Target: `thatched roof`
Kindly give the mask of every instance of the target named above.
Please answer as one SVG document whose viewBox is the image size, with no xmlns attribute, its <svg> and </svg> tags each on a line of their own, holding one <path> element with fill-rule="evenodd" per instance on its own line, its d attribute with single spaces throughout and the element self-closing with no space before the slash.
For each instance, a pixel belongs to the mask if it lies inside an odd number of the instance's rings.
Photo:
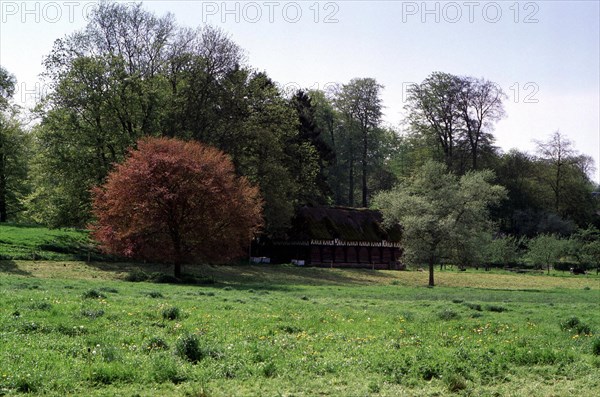
<svg viewBox="0 0 600 397">
<path fill-rule="evenodd" d="M 344 207 L 310 207 L 306 206 L 299 210 L 292 222 L 292 227 L 288 237 L 293 240 L 331 240 L 377 242 L 383 241 L 394 242 L 399 242 L 401 238 L 401 228 L 397 226 L 389 230 L 384 228 L 382 224 L 383 219 L 381 213 L 375 210 Z"/>
</svg>

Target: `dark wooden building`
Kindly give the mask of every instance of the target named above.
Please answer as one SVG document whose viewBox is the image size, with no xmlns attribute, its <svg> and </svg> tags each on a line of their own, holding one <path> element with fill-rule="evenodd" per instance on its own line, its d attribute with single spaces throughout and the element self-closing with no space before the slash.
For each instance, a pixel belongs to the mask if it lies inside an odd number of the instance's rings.
<svg viewBox="0 0 600 397">
<path fill-rule="evenodd" d="M 382 224 L 382 216 L 380 212 L 373 210 L 342 207 L 302 207 L 292 221 L 292 225 L 285 238 L 269 241 L 261 247 L 261 256 L 269 256 L 272 263 L 295 263 L 299 265 L 330 267 L 347 267 L 389 269 L 401 269 L 401 231 L 400 227 L 385 229 Z"/>
</svg>

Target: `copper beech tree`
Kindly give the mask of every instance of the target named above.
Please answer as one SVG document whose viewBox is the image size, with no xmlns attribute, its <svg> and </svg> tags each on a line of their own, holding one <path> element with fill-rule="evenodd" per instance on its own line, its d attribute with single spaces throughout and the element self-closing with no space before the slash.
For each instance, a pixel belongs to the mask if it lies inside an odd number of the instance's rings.
<svg viewBox="0 0 600 397">
<path fill-rule="evenodd" d="M 211 262 L 223 262 L 244 255 L 251 239 L 262 225 L 262 202 L 258 189 L 250 184 L 246 178 L 236 176 L 232 161 L 223 152 L 196 142 L 186 142 L 175 139 L 161 138 L 144 138 L 138 142 L 137 149 L 131 149 L 126 160 L 117 166 L 108 176 L 104 185 L 93 189 L 93 213 L 97 221 L 92 227 L 92 235 L 104 252 L 133 258 L 174 264 L 175 277 L 181 276 L 181 268 L 184 263 Z"/>
</svg>

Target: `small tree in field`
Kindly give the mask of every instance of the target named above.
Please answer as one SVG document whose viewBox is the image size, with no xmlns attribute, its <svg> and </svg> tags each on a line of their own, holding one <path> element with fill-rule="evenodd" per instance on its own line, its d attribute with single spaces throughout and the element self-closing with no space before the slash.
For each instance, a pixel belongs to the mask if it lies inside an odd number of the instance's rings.
<svg viewBox="0 0 600 397">
<path fill-rule="evenodd" d="M 198 143 L 162 138 L 145 138 L 138 142 L 137 149 L 130 150 L 128 158 L 109 174 L 105 184 L 93 190 L 93 212 L 98 222 L 92 226 L 92 234 L 105 252 L 134 258 L 174 264 L 175 277 L 181 276 L 181 264 L 200 261 L 223 262 L 244 254 L 250 240 L 262 224 L 262 203 L 258 189 L 254 187 L 244 178 L 236 176 L 231 160 L 222 151 Z"/>
<path fill-rule="evenodd" d="M 551 266 L 556 265 L 562 256 L 566 253 L 567 248 L 567 240 L 563 240 L 554 235 L 541 234 L 530 240 L 527 245 L 528 247 L 528 251 L 525 256 L 526 261 L 527 260 L 537 268 L 541 270 L 545 266 L 549 275 Z"/>
<path fill-rule="evenodd" d="M 493 174 L 489 171 L 470 172 L 460 177 L 448 171 L 444 164 L 433 162 L 427 162 L 410 178 L 404 181 L 391 191 L 379 193 L 374 200 L 374 205 L 382 211 L 385 224 L 390 225 L 399 224 L 404 229 L 403 242 L 407 261 L 414 263 L 427 263 L 429 268 L 429 286 L 434 286 L 434 265 L 440 262 L 443 258 L 460 256 L 464 258 L 476 256 L 468 251 L 482 245 L 484 233 L 491 228 L 488 211 L 489 207 L 499 202 L 506 194 L 504 188 L 492 184 Z"/>
</svg>

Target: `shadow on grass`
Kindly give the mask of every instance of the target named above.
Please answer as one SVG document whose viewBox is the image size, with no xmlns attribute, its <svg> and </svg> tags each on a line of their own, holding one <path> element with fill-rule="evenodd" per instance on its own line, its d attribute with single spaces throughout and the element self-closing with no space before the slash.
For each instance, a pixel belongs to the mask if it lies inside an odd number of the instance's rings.
<svg viewBox="0 0 600 397">
<path fill-rule="evenodd" d="M 290 265 L 250 265 L 246 264 L 228 265 L 183 265 L 184 276 L 179 280 L 175 279 L 172 265 L 149 263 L 113 262 L 92 262 L 88 264 L 102 271 L 126 274 L 123 279 L 131 281 L 147 281 L 160 283 L 194 285 L 222 288 L 224 286 L 230 286 L 237 289 L 251 289 L 288 290 L 297 285 L 324 286 L 333 286 L 350 285 L 361 286 L 377 284 L 389 279 L 389 275 L 376 270 L 364 269 L 335 269 L 312 267 L 298 267 Z"/>
<path fill-rule="evenodd" d="M 15 262 L 11 260 L 0 260 L 0 272 L 14 275 L 27 276 L 32 276 L 32 274 L 19 268 Z"/>
</svg>

